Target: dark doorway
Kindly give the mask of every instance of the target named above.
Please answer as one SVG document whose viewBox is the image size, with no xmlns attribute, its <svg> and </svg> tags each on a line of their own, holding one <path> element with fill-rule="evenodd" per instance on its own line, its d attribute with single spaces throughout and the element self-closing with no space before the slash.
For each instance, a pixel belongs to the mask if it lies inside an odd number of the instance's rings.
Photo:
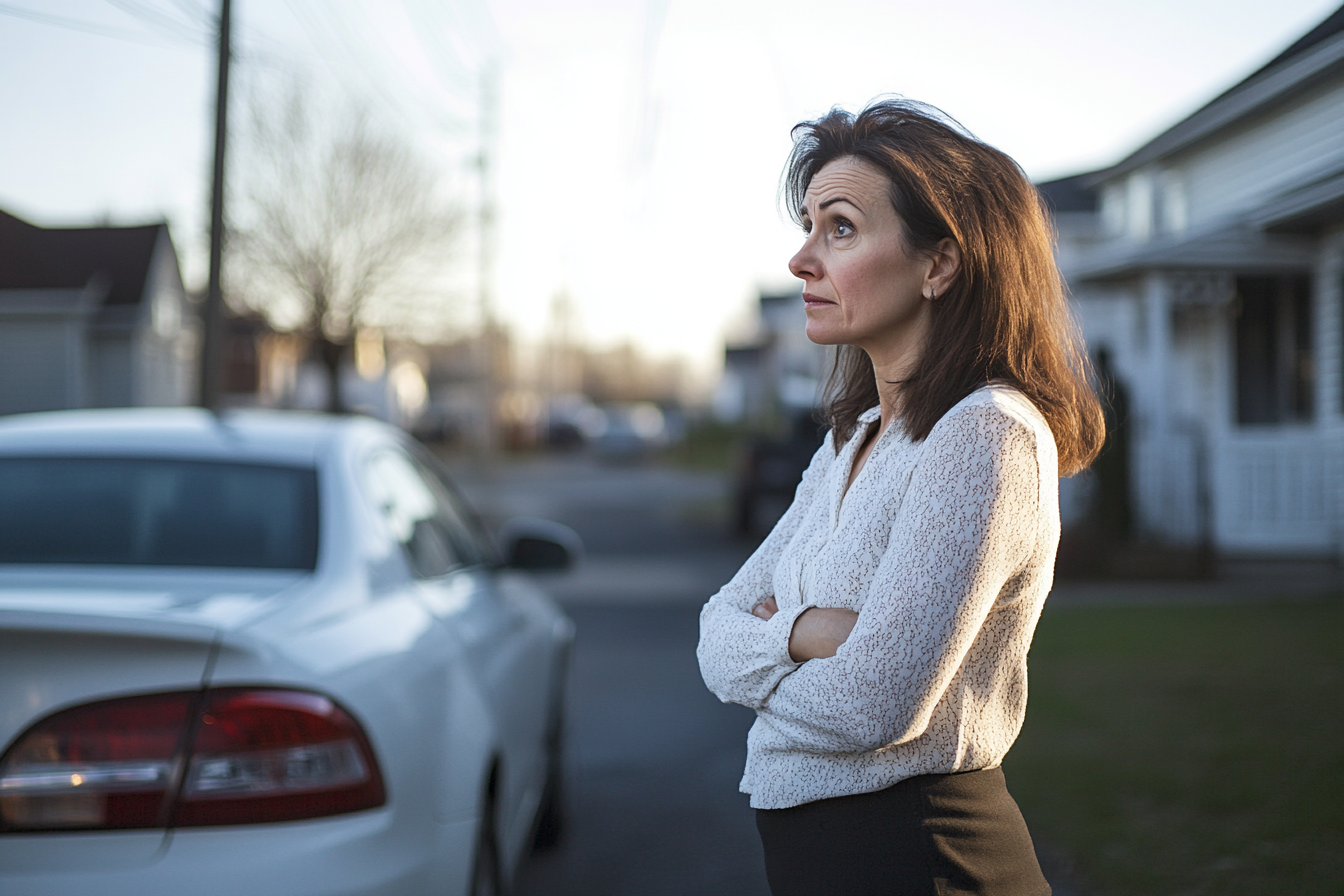
<svg viewBox="0 0 1344 896">
<path fill-rule="evenodd" d="M 1304 275 L 1237 277 L 1238 308 L 1235 328 L 1237 423 L 1246 425 L 1306 422 L 1312 418 L 1313 394 L 1313 373 L 1310 278 Z"/>
<path fill-rule="evenodd" d="M 1096 487 L 1090 517 L 1100 536 L 1110 543 L 1128 542 L 1131 531 L 1129 436 L 1129 402 L 1127 389 L 1114 370 L 1108 349 L 1103 346 L 1096 351 L 1095 364 L 1098 390 L 1102 399 L 1106 426 L 1105 442 L 1101 451 L 1092 466 Z"/>
</svg>

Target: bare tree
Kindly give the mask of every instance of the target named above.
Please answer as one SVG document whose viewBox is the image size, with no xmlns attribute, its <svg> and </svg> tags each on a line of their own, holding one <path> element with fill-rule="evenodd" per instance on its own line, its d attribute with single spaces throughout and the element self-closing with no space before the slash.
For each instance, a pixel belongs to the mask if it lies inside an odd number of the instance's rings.
<svg viewBox="0 0 1344 896">
<path fill-rule="evenodd" d="M 358 326 L 365 323 L 370 309 L 424 289 L 436 266 L 442 267 L 459 220 L 439 193 L 437 177 L 406 141 L 373 126 L 367 114 L 349 108 L 327 115 L 296 88 L 279 105 L 254 102 L 239 172 L 236 208 L 230 240 L 232 281 L 243 294 L 244 302 L 305 333 L 328 374 L 328 409 L 343 411 L 339 373 Z"/>
</svg>

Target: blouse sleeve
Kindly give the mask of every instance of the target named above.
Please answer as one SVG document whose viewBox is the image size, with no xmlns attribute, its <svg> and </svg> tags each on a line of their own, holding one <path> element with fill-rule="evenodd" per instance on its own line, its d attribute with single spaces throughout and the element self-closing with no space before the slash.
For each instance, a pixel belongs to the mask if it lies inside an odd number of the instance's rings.
<svg viewBox="0 0 1344 896">
<path fill-rule="evenodd" d="M 898 512 L 887 547 L 851 635 L 833 657 L 807 661 L 782 680 L 764 702 L 762 717 L 796 750 L 836 752 L 867 751 L 912 740 L 924 733 L 937 703 L 960 666 L 1007 580 L 1021 572 L 1039 540 L 1041 513 L 1036 435 L 1029 426 L 991 405 L 972 405 L 948 415 L 931 432 Z"/>
<path fill-rule="evenodd" d="M 825 477 L 835 454 L 829 432 L 806 470 L 789 508 L 768 536 L 729 583 L 709 600 L 700 614 L 700 637 L 697 653 L 702 676 L 707 686 L 722 702 L 739 704 L 758 709 L 780 679 L 798 666 L 789 656 L 788 643 L 794 619 L 810 605 L 792 607 L 777 612 L 768 622 L 751 614 L 750 609 L 774 591 L 774 573 L 783 553 L 796 534 L 809 507 L 824 490 Z"/>
</svg>

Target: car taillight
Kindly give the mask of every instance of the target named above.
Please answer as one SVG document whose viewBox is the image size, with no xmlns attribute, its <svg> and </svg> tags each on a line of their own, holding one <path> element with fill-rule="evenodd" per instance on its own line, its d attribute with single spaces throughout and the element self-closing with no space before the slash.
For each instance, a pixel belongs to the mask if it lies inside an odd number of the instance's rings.
<svg viewBox="0 0 1344 896">
<path fill-rule="evenodd" d="M 328 698 L 309 692 L 263 688 L 229 688 L 115 699 L 58 712 L 30 728 L 0 759 L 0 831 L 78 830 L 262 823 L 320 817 L 376 807 L 386 802 L 382 780 L 368 740 L 358 722 Z"/>
<path fill-rule="evenodd" d="M 6 753 L 0 764 L 0 830 L 35 830 L 69 828 L 144 828 L 164 824 L 166 796 L 173 788 L 190 712 L 198 693 L 178 693 L 113 700 L 68 709 L 48 717 L 26 732 Z"/>
<path fill-rule="evenodd" d="M 383 785 L 370 747 L 358 723 L 329 699 L 314 693 L 265 689 L 221 689 L 208 692 L 173 824 L 180 826 L 249 823 L 319 817 L 374 807 L 384 803 Z"/>
</svg>

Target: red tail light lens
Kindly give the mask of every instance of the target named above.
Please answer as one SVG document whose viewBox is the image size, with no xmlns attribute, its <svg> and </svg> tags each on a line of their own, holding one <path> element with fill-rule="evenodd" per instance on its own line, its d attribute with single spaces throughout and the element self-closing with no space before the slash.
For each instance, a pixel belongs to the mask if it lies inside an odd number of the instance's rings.
<svg viewBox="0 0 1344 896">
<path fill-rule="evenodd" d="M 337 814 L 383 805 L 384 791 L 369 744 L 357 722 L 325 696 L 304 692 L 257 689 L 223 689 L 208 692 L 174 823 L 178 826 L 233 824 L 291 820 Z"/>
<path fill-rule="evenodd" d="M 105 701 L 56 713 L 29 729 L 0 759 L 0 831 L 75 830 L 265 823 L 319 817 L 373 808 L 386 802 L 378 766 L 362 728 L 350 715 L 325 696 L 301 691 L 251 688 L 165 694 Z"/>
<path fill-rule="evenodd" d="M 176 764 L 181 753 L 191 707 L 198 694 L 180 693 L 105 701 L 62 711 L 40 722 L 19 739 L 0 762 L 0 830 L 41 830 L 83 828 L 137 828 L 161 826 L 165 819 L 165 798 L 176 782 Z"/>
</svg>

